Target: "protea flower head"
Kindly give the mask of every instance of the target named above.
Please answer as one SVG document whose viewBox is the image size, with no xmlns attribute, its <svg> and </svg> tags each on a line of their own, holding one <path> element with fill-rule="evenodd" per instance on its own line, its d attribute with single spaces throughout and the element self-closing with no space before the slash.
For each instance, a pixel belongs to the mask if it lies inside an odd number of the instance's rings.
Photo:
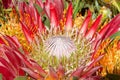
<svg viewBox="0 0 120 80">
<path fill-rule="evenodd" d="M 77 26 L 74 25 L 72 21 L 72 6 L 71 2 L 70 4 L 67 11 L 66 16 L 66 20 L 64 26 L 60 26 L 60 19 L 63 19 L 59 16 L 59 12 L 63 10 L 63 8 L 59 9 L 61 10 L 59 11 L 58 7 L 55 6 L 59 6 L 64 7 L 61 5 L 56 5 L 60 2 L 60 4 L 64 4 L 62 2 L 62 0 L 58 1 L 54 0 L 56 1 L 47 1 L 43 3 L 42 1 L 38 1 L 39 4 L 41 8 L 45 11 L 48 16 L 48 17 L 50 20 L 50 28 L 48 28 L 45 24 L 44 26 L 41 19 L 42 15 L 41 17 L 38 12 L 36 10 L 31 1 L 29 5 L 24 4 L 25 10 L 28 15 L 31 16 L 31 19 L 27 21 L 31 21 L 31 25 L 27 25 L 26 24 L 24 20 L 21 21 L 22 28 L 24 33 L 25 33 L 26 39 L 31 43 L 33 39 L 36 39 L 35 35 L 39 36 L 40 40 L 37 39 L 36 42 L 41 42 L 38 44 L 43 44 L 44 47 L 45 45 L 45 51 L 49 52 L 49 54 L 59 57 L 62 57 L 57 55 L 59 55 L 63 54 L 62 56 L 67 53 L 69 54 L 67 55 L 71 55 L 72 52 L 76 50 L 78 50 L 82 51 L 83 48 L 83 50 L 85 49 L 81 46 L 85 46 L 86 44 L 87 49 L 86 51 L 90 49 L 92 49 L 91 50 L 86 53 L 91 53 L 90 51 L 93 50 L 92 52 L 96 50 L 98 43 L 99 43 L 103 40 L 111 35 L 117 31 L 119 27 L 119 15 L 118 15 L 108 24 L 100 31 L 96 34 L 97 29 L 99 26 L 102 15 L 98 16 L 96 20 L 92 23 L 91 27 L 88 31 L 87 29 L 89 22 L 91 18 L 91 12 L 89 11 L 87 16 L 83 23 L 83 24 L 81 27 Z M 22 5 L 20 7 L 21 12 L 23 12 L 22 9 L 23 11 Z M 106 35 L 107 30 L 111 31 L 109 32 Z M 29 29 L 27 29 L 31 26 L 34 27 Z M 31 13 L 31 11 L 34 11 L 34 13 Z M 21 13 L 22 16 L 25 13 Z M 60 52 L 55 52 L 57 51 L 62 51 Z M 111 27 L 111 26 L 115 26 L 116 27 Z M 37 25 L 37 29 L 35 29 L 36 27 Z M 60 45 L 65 44 L 62 46 Z M 21 17 L 24 18 L 24 16 Z M 116 23 L 116 25 L 113 24 Z M 84 39 L 84 40 L 81 39 L 85 38 Z M 67 56 L 66 54 L 65 58 Z M 92 43 L 92 48 L 91 46 Z M 24 3 L 20 3 L 22 4 Z M 113 29 L 114 28 L 116 29 Z M 34 32 L 33 30 L 34 29 Z M 37 34 L 34 34 L 35 33 Z M 75 49 L 76 48 L 78 49 Z M 67 52 L 64 52 L 65 51 Z"/>
<path fill-rule="evenodd" d="M 16 45 L 14 40 L 10 41 L 8 41 L 10 47 L 13 51 L 11 52 L 17 52 L 17 56 L 22 60 L 24 65 L 19 65 L 20 69 L 24 70 L 25 72 L 29 74 L 29 76 L 35 79 L 46 80 L 64 80 L 75 79 L 80 80 L 78 79 L 86 80 L 91 79 L 95 80 L 99 80 L 100 78 L 96 72 L 97 70 L 101 70 L 101 66 L 95 66 L 95 63 L 99 61 L 103 56 L 104 55 L 100 55 L 100 56 L 96 58 L 94 57 L 97 50 L 101 42 L 113 34 L 118 31 L 119 28 L 120 14 L 119 14 L 110 21 L 107 25 L 103 26 L 103 28 L 99 30 L 96 30 L 99 28 L 102 15 L 99 15 L 95 20 L 91 21 L 91 18 L 92 14 L 89 10 L 86 17 L 81 26 L 77 26 L 72 22 L 74 21 L 73 16 L 73 8 L 72 3 L 70 3 L 65 14 L 63 16 L 64 10 L 63 1 L 61 0 L 47 0 L 43 3 L 42 0 L 36 0 L 35 4 L 38 4 L 41 8 L 43 12 L 39 13 L 35 7 L 34 6 L 34 1 L 30 0 L 29 5 L 24 2 L 19 3 L 20 21 L 21 27 L 24 34 L 28 43 L 32 46 L 32 49 L 29 55 L 25 55 L 25 50 L 21 51 L 18 51 L 17 46 L 13 46 L 11 45 Z M 46 14 L 45 20 L 46 19 L 50 20 L 50 26 L 46 25 L 44 21 L 44 20 L 42 20 L 44 14 Z M 1 44 L 5 44 L 6 41 L 1 40 Z M 48 68 L 49 65 L 49 70 Z"/>
<path fill-rule="evenodd" d="M 90 25 L 89 25 L 89 21 L 90 23 L 92 13 L 89 11 L 88 10 L 88 14 L 85 19 L 82 25 L 80 26 L 76 26 L 74 25 L 72 20 L 73 20 L 72 16 L 73 10 L 72 3 L 69 4 L 66 14 L 65 19 L 64 26 L 62 26 L 61 27 L 60 22 L 64 17 L 62 18 L 59 13 L 59 12 L 63 11 L 63 2 L 62 0 L 56 1 L 57 0 L 51 1 L 46 0 L 45 2 L 39 1 L 37 1 L 37 4 L 41 7 L 48 17 L 50 21 L 50 27 L 43 25 L 41 18 L 42 18 L 42 15 L 40 15 L 34 6 L 32 0 L 28 5 L 24 3 L 21 3 L 20 10 L 22 19 L 21 21 L 22 29 L 26 37 L 26 38 L 29 43 L 32 43 L 33 47 L 34 48 L 32 53 L 31 54 L 33 57 L 34 58 L 41 63 L 41 61 L 45 62 L 51 65 L 52 64 L 53 66 L 53 59 L 51 58 L 54 58 L 56 63 L 60 61 L 64 62 L 64 60 L 69 62 L 69 60 L 72 60 L 72 57 L 78 57 L 76 58 L 78 62 L 76 63 L 79 64 L 80 64 L 80 60 L 81 56 L 86 56 L 90 58 L 90 57 L 94 58 L 94 54 L 96 51 L 100 43 L 105 39 L 117 31 L 119 27 L 119 15 L 118 15 L 110 22 L 106 25 L 98 32 L 96 32 L 100 24 L 100 23 L 102 16 L 103 15 L 99 15 L 94 22 Z M 27 15 L 29 15 L 30 18 L 29 18 L 28 22 L 30 22 L 30 26 L 24 19 L 25 16 L 23 10 L 25 11 Z M 42 56 L 49 57 L 49 59 L 46 58 L 45 57 L 46 61 L 41 57 L 44 57 Z M 60 10 L 58 6 L 60 6 L 62 7 Z M 88 26 L 90 26 L 90 28 L 88 30 Z M 66 56 L 68 58 L 70 59 L 67 59 L 66 60 Z M 57 4 L 60 3 L 60 5 Z M 24 6 L 25 10 L 23 8 Z M 66 64 L 65 62 L 64 64 Z M 74 63 L 73 65 L 75 65 Z M 80 65 L 76 65 L 78 66 Z M 37 53 L 34 53 L 35 52 Z M 74 62 L 74 59 L 73 60 Z"/>
<path fill-rule="evenodd" d="M 51 66 L 49 67 L 49 71 L 47 74 L 46 70 L 45 70 L 33 60 L 28 57 L 22 49 L 20 44 L 16 38 L 17 37 L 12 37 L 5 35 L 4 35 L 0 37 L 0 53 L 1 51 L 0 58 L 0 62 L 1 62 L 0 66 L 1 70 L 0 68 L 0 73 L 2 73 L 3 77 L 2 79 L 5 80 L 12 80 L 18 77 L 19 76 L 23 76 L 27 75 L 25 73 L 26 71 L 29 75 L 28 78 L 36 79 L 45 80 L 52 80 L 65 79 L 69 79 L 71 80 L 75 78 L 76 79 L 82 79 L 86 80 L 88 79 L 92 79 L 96 80 L 101 78 L 100 77 L 92 74 L 96 73 L 94 72 L 102 67 L 100 66 L 96 66 L 95 68 L 94 64 L 100 60 L 103 56 L 104 55 L 99 56 L 99 58 L 93 60 L 85 66 L 81 66 L 70 74 L 71 73 L 66 73 L 64 67 L 60 64 L 57 69 L 58 70 L 53 70 L 55 69 Z M 66 77 L 69 75 L 69 78 Z"/>
</svg>

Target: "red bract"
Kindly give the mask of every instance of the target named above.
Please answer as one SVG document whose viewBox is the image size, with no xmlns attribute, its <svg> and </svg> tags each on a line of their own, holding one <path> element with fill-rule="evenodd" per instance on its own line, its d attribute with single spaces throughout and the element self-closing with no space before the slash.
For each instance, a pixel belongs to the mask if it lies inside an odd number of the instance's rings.
<svg viewBox="0 0 120 80">
<path fill-rule="evenodd" d="M 119 30 L 120 26 L 120 14 L 116 15 L 109 23 L 104 26 L 103 27 L 99 32 L 96 32 L 97 28 L 98 29 L 100 21 L 101 21 L 101 16 L 103 15 L 98 16 L 98 17 L 93 23 L 88 31 L 87 30 L 88 24 L 89 26 L 89 22 L 91 15 L 90 11 L 89 13 L 88 11 L 88 15 L 85 19 L 80 29 L 79 33 L 83 35 L 84 37 L 84 34 L 86 38 L 91 42 L 92 42 L 93 46 L 94 51 L 95 50 L 92 55 L 93 56 L 92 59 L 93 59 L 97 49 L 102 41 L 109 37 Z"/>
<path fill-rule="evenodd" d="M 102 15 L 100 15 L 100 17 L 99 15 L 97 19 L 96 17 L 96 19 L 91 26 L 90 30 L 86 33 L 85 37 L 88 39 L 92 39 L 96 31 L 101 20 Z"/>
<path fill-rule="evenodd" d="M 44 32 L 46 28 L 45 29 L 45 24 L 44 26 L 41 19 L 42 15 L 39 14 L 37 10 L 34 6 L 33 4 L 34 4 L 31 0 L 29 5 L 28 5 L 24 2 L 19 3 L 19 10 L 21 17 L 21 22 L 20 22 L 22 26 L 23 31 L 28 42 L 31 43 L 34 37 L 34 33 L 38 32 L 37 31 L 41 33 L 43 33 Z M 63 1 L 61 0 L 45 0 L 47 1 L 43 3 L 41 0 L 37 0 L 36 3 L 42 8 L 44 12 L 46 12 L 47 17 L 50 19 L 50 23 L 51 27 L 49 28 L 53 28 L 58 27 L 59 29 L 59 23 L 61 18 L 62 20 L 63 6 L 64 8 L 63 3 Z M 71 3 L 68 9 L 68 12 L 66 18 L 67 16 L 66 27 L 69 26 L 71 29 L 72 25 L 72 4 Z M 25 13 L 30 17 L 27 20 L 26 22 L 25 16 L 26 18 Z M 70 15 L 71 17 L 69 17 Z M 30 32 L 30 36 L 29 34 Z M 29 23 L 31 24 L 28 24 Z M 29 36 L 26 36 L 27 35 Z"/>
<path fill-rule="evenodd" d="M 14 51 L 19 47 L 17 44 L 19 42 L 15 41 L 12 37 L 7 36 L 3 36 L 4 40 L 6 43 L 7 44 L 0 44 L 0 50 L 1 54 L 0 59 L 1 64 L 0 65 L 1 68 L 0 73 L 2 73 L 3 77 L 3 80 L 12 80 L 16 77 L 18 76 L 22 76 L 25 75 L 24 71 L 18 66 L 24 66 L 24 65 L 21 60 L 16 54 Z"/>
<path fill-rule="evenodd" d="M 88 10 L 88 14 L 83 23 L 80 29 L 80 35 L 81 33 L 84 37 L 85 36 L 88 26 L 89 23 L 91 18 L 92 13 L 89 11 Z"/>
<path fill-rule="evenodd" d="M 12 0 L 2 0 L 3 7 L 7 9 L 8 8 L 12 7 L 13 5 Z"/>
<path fill-rule="evenodd" d="M 19 46 L 18 48 L 18 44 L 19 44 L 17 40 L 15 38 L 8 36 L 4 36 L 0 39 L 4 39 L 3 41 L 7 42 L 5 43 L 7 44 L 1 44 L 0 47 L 1 56 L 0 57 L 0 63 L 1 61 L 0 66 L 0 74 L 1 72 L 3 76 L 3 80 L 12 80 L 18 76 L 24 76 L 26 75 L 24 71 L 28 72 L 27 71 L 29 70 L 28 74 L 29 74 L 34 78 L 36 78 L 35 76 L 39 75 L 38 76 L 37 78 L 40 79 L 44 79 L 43 78 L 46 74 L 46 72 L 35 62 L 29 59 L 26 59 L 28 58 L 24 55 L 25 54 L 21 52 L 18 50 L 22 47 Z"/>
<path fill-rule="evenodd" d="M 103 28 L 99 33 L 102 38 L 102 40 L 105 39 L 113 34 L 119 30 L 120 26 L 120 14 L 119 14 L 115 16 L 108 24 L 103 27 Z"/>
<path fill-rule="evenodd" d="M 71 31 L 72 29 L 72 25 L 73 27 L 72 22 L 72 16 L 73 12 L 72 3 L 70 3 L 68 9 L 66 17 L 66 22 L 65 27 L 66 31 L 70 31 L 69 30 Z"/>
<path fill-rule="evenodd" d="M 55 5 L 51 3 L 50 6 L 50 16 L 51 26 L 56 27 L 58 27 L 59 23 L 59 21 L 56 9 L 55 10 Z"/>
<path fill-rule="evenodd" d="M 47 0 L 44 2 L 41 1 L 43 0 L 38 0 L 36 1 L 39 6 L 44 10 L 49 18 L 51 17 L 50 14 L 51 14 L 50 10 L 51 6 L 50 8 L 51 4 L 54 5 L 55 11 L 56 9 L 56 14 L 57 14 L 59 21 L 62 17 L 63 12 L 64 8 L 64 5 L 63 0 Z"/>
<path fill-rule="evenodd" d="M 94 66 L 96 62 L 97 62 L 105 55 L 102 55 L 100 56 L 96 59 L 87 64 L 88 65 L 78 67 L 75 71 L 72 72 L 72 74 L 69 74 L 71 75 L 67 78 L 65 79 L 72 80 L 74 79 L 79 80 L 86 80 L 90 79 L 95 80 L 100 80 L 100 76 L 95 75 L 96 71 L 102 68 L 101 66 Z M 61 65 L 60 64 L 57 70 L 54 70 L 50 65 L 48 76 L 44 79 L 47 80 L 58 80 L 58 79 L 62 80 L 66 75 L 64 67 Z"/>
<path fill-rule="evenodd" d="M 23 32 L 24 33 L 26 38 L 29 43 L 31 43 L 33 41 L 34 35 L 37 31 L 41 33 L 45 30 L 45 28 L 42 22 L 41 17 L 37 10 L 35 8 L 32 2 L 32 0 L 28 6 L 25 2 L 23 2 L 19 3 L 19 10 L 21 18 L 21 21 L 20 21 Z M 26 21 L 25 17 L 28 17 Z M 29 16 L 26 16 L 27 15 Z"/>
<path fill-rule="evenodd" d="M 77 69 L 71 74 L 71 80 L 75 77 L 79 80 L 80 79 L 88 80 L 90 78 L 93 80 L 98 80 L 101 78 L 99 76 L 95 75 L 94 75 L 96 71 L 100 69 L 101 68 L 103 67 L 99 66 L 95 66 L 94 67 L 95 63 L 99 62 L 100 59 L 103 58 L 104 55 L 100 55 L 97 59 L 92 60 L 91 62 L 84 66 L 81 66 Z M 98 79 L 94 79 L 97 78 L 98 77 Z"/>
<path fill-rule="evenodd" d="M 93 47 L 95 50 L 96 51 L 102 41 L 109 37 L 119 30 L 120 26 L 120 14 L 119 14 L 115 16 L 109 23 L 104 26 L 103 27 L 98 33 L 97 36 L 96 36 L 94 41 L 93 42 Z M 93 58 L 94 58 L 95 53 L 94 51 L 92 59 Z"/>
<path fill-rule="evenodd" d="M 3 8 L 8 9 L 8 8 L 12 8 L 16 7 L 19 2 L 18 0 L 1 0 L 2 2 Z"/>
<path fill-rule="evenodd" d="M 25 27 L 27 26 L 22 22 L 19 22 L 21 23 L 22 31 L 23 31 L 26 38 L 29 43 L 31 43 L 33 39 L 33 33 L 27 28 L 29 27 Z"/>
</svg>

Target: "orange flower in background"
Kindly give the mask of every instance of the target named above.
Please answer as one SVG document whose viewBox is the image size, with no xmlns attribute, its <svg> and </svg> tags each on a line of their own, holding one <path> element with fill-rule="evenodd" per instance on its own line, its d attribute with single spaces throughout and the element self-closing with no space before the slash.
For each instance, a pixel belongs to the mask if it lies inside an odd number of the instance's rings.
<svg viewBox="0 0 120 80">
<path fill-rule="evenodd" d="M 109 39 L 105 41 L 105 42 L 100 45 L 100 47 L 97 52 L 96 56 L 99 56 L 100 53 L 100 56 L 102 52 L 103 53 L 105 54 L 104 58 L 100 60 L 100 63 L 103 67 L 103 69 L 101 73 L 102 76 L 106 76 L 108 73 L 115 74 L 120 74 L 119 72 L 120 70 L 120 63 L 119 59 L 120 55 L 119 52 L 120 54 L 119 43 L 119 38 L 116 38 L 112 41 Z"/>
</svg>

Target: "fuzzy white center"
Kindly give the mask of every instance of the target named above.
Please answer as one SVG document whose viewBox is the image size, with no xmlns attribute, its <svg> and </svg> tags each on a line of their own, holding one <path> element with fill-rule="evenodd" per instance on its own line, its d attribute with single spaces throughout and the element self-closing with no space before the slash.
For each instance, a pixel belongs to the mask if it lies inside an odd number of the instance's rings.
<svg viewBox="0 0 120 80">
<path fill-rule="evenodd" d="M 55 36 L 53 37 L 52 37 L 46 40 L 45 43 L 45 48 L 48 53 L 53 56 L 55 56 L 60 59 L 60 58 L 64 56 L 64 57 L 68 57 L 72 54 L 71 53 L 75 52 L 76 48 L 75 44 L 74 43 L 69 37 L 61 36 Z"/>
</svg>

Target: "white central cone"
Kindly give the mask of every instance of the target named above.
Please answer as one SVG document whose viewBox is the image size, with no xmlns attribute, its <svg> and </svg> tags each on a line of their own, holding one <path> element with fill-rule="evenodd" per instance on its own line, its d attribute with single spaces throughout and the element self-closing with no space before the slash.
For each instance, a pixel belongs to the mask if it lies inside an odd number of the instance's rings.
<svg viewBox="0 0 120 80">
<path fill-rule="evenodd" d="M 75 44 L 74 43 L 69 37 L 61 36 L 55 36 L 53 37 L 52 37 L 46 40 L 45 42 L 45 46 L 46 50 L 50 55 L 55 56 L 59 59 L 64 56 L 65 57 L 69 58 L 68 57 L 72 54 L 71 53 L 75 52 L 76 48 Z"/>
</svg>

